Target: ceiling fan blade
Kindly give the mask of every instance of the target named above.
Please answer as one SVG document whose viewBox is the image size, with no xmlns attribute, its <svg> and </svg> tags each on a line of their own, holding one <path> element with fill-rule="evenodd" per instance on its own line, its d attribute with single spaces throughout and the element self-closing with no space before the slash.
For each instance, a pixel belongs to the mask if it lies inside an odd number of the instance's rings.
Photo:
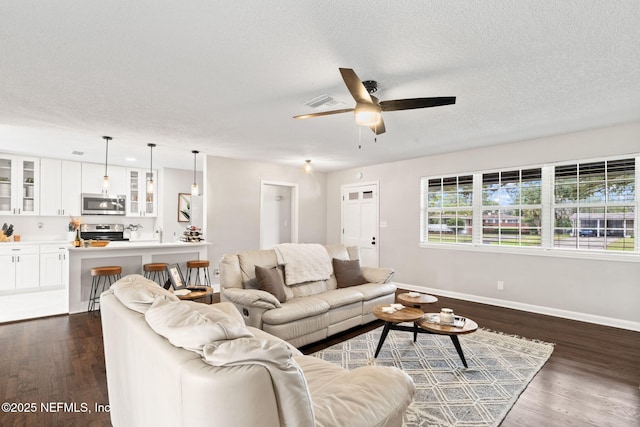
<svg viewBox="0 0 640 427">
<path fill-rule="evenodd" d="M 377 135 L 379 135 L 383 133 L 385 133 L 386 130 L 384 122 L 382 118 L 380 118 L 380 122 L 375 125 L 373 125 L 369 126 L 372 131 Z"/>
<path fill-rule="evenodd" d="M 391 111 L 415 109 L 433 107 L 455 104 L 456 100 L 456 97 L 431 97 L 429 98 L 414 98 L 408 99 L 388 100 L 380 102 L 380 107 L 382 111 Z"/>
<path fill-rule="evenodd" d="M 346 85 L 353 98 L 355 99 L 357 103 L 364 103 L 371 104 L 372 100 L 370 95 L 358 76 L 356 74 L 353 69 L 347 68 L 338 68 Z"/>
<path fill-rule="evenodd" d="M 353 112 L 355 108 L 347 108 L 349 109 L 344 109 L 328 111 L 313 113 L 295 116 L 292 118 L 299 119 L 303 119 L 323 116 L 337 114 L 349 112 Z"/>
</svg>

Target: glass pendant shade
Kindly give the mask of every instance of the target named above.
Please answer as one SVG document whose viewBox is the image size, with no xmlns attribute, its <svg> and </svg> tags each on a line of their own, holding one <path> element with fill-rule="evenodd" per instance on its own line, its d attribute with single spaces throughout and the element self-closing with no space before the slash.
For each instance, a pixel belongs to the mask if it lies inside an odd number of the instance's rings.
<svg viewBox="0 0 640 427">
<path fill-rule="evenodd" d="M 112 138 L 108 136 L 102 136 L 105 141 L 105 171 L 103 179 L 102 188 L 103 193 L 107 193 L 109 187 L 108 164 L 108 150 L 109 142 Z"/>
<path fill-rule="evenodd" d="M 191 190 L 191 194 L 195 196 L 199 196 L 199 189 L 196 178 L 196 162 L 197 154 L 200 152 L 196 150 L 191 150 L 194 155 L 194 159 L 193 178 L 193 182 Z"/>
<path fill-rule="evenodd" d="M 311 164 L 311 160 L 305 160 L 305 162 L 302 168 L 303 172 L 309 174 L 313 172 L 313 165 Z"/>
<path fill-rule="evenodd" d="M 154 191 L 153 169 L 153 149 L 156 145 L 157 144 L 155 144 L 151 143 L 147 144 L 150 148 L 150 168 L 149 179 L 147 182 L 147 193 L 153 193 Z"/>
</svg>

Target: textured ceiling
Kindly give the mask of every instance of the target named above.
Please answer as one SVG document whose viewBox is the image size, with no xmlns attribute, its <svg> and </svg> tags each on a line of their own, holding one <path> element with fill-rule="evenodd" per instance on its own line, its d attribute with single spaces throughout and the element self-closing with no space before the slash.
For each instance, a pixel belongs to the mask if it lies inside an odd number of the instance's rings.
<svg viewBox="0 0 640 427">
<path fill-rule="evenodd" d="M 104 161 L 103 135 L 111 135 L 110 162 L 125 164 L 124 157 L 135 157 L 140 166 L 148 166 L 148 142 L 156 143 L 154 164 L 186 168 L 193 167 L 192 148 L 211 155 L 298 165 L 311 158 L 319 171 L 328 171 L 552 135 L 640 119 L 640 1 L 607 0 L 359 1 L 175 1 L 3 0 L 0 4 L 0 150 L 96 162 Z M 353 68 L 361 78 L 378 80 L 380 100 L 415 97 L 458 96 L 456 105 L 426 109 L 383 113 L 387 131 L 374 142 L 372 131 L 356 126 L 351 113 L 296 121 L 291 116 L 317 111 L 304 103 L 325 93 L 341 103 L 334 108 L 351 108 L 354 104 L 338 72 L 339 67 Z M 84 157 L 71 156 L 73 150 L 85 151 Z"/>
</svg>

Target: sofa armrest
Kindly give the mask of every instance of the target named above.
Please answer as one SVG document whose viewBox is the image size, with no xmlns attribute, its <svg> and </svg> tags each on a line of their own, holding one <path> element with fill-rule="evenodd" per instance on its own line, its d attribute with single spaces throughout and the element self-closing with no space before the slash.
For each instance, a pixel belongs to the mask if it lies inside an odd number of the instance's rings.
<svg viewBox="0 0 640 427">
<path fill-rule="evenodd" d="M 394 269 L 390 268 L 381 268 L 365 267 L 361 267 L 362 273 L 369 283 L 388 283 L 391 279 L 395 273 Z"/>
<path fill-rule="evenodd" d="M 244 321 L 245 325 L 260 329 L 262 329 L 262 317 L 265 312 L 271 309 L 281 307 L 280 302 L 272 295 L 266 291 L 251 289 L 229 288 L 222 289 L 222 293 L 226 300 L 232 303 L 240 313 Z"/>
<path fill-rule="evenodd" d="M 273 295 L 268 292 L 256 289 L 225 288 L 223 292 L 226 299 L 234 304 L 249 307 L 259 307 L 267 309 L 279 308 L 281 305 L 278 299 Z"/>
</svg>

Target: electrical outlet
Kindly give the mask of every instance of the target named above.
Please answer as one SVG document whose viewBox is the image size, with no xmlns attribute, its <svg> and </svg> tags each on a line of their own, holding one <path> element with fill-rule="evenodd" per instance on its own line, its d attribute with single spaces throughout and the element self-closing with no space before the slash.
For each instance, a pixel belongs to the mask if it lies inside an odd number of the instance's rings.
<svg viewBox="0 0 640 427">
<path fill-rule="evenodd" d="M 216 268 L 215 270 L 214 268 L 214 277 L 219 277 L 220 275 L 220 269 Z"/>
<path fill-rule="evenodd" d="M 502 281 L 498 281 L 497 284 L 497 289 L 501 291 L 505 290 L 504 289 L 504 282 Z"/>
</svg>

